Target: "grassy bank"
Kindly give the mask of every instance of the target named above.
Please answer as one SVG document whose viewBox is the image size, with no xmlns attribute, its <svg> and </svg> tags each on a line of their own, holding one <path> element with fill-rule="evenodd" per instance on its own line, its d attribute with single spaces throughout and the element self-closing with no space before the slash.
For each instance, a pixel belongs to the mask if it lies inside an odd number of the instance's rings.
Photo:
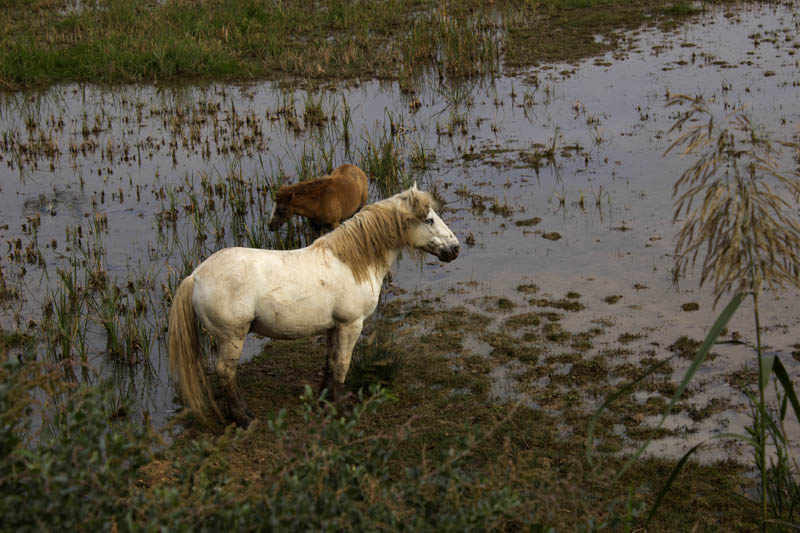
<svg viewBox="0 0 800 533">
<path fill-rule="evenodd" d="M 497 73 L 502 57 L 508 67 L 523 67 L 543 61 L 572 60 L 606 51 L 618 44 L 617 31 L 660 21 L 669 23 L 697 11 L 681 1 L 674 3 L 646 0 L 621 5 L 607 0 L 550 0 L 536 3 L 525 0 L 438 2 L 427 0 L 404 2 L 399 0 L 351 2 L 337 0 L 316 3 L 312 10 L 303 1 L 265 2 L 255 0 L 138 2 L 127 0 L 102 0 L 96 3 L 52 0 L 5 0 L 0 6 L 0 88 L 22 89 L 64 82 L 142 82 L 208 79 L 219 80 L 286 79 L 322 80 L 351 78 L 399 80 L 404 88 L 411 91 L 420 75 L 430 71 L 451 78 Z"/>
</svg>

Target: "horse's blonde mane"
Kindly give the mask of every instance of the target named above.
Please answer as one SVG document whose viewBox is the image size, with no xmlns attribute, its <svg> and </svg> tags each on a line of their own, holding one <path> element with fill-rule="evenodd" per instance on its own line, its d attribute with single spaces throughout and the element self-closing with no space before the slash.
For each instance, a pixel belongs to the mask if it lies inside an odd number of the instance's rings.
<svg viewBox="0 0 800 533">
<path fill-rule="evenodd" d="M 334 255 L 350 267 L 357 282 L 361 283 L 368 280 L 371 267 L 379 267 L 389 268 L 389 251 L 399 248 L 403 248 L 414 254 L 418 253 L 409 240 L 409 229 L 420 222 L 434 205 L 432 198 L 427 193 L 414 189 L 410 189 L 385 200 L 365 206 L 355 216 L 344 222 L 334 231 L 317 239 L 311 247 L 323 247 L 330 250 Z"/>
</svg>

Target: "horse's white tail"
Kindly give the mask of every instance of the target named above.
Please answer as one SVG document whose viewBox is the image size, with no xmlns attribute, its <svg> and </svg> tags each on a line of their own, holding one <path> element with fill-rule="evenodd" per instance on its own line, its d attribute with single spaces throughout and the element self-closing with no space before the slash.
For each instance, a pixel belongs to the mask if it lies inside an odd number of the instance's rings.
<svg viewBox="0 0 800 533">
<path fill-rule="evenodd" d="M 175 294 L 169 316 L 168 335 L 169 366 L 171 375 L 179 384 L 182 399 L 190 410 L 203 421 L 207 421 L 210 413 L 222 418 L 210 391 L 201 354 L 198 326 L 192 300 L 194 278 L 190 274 L 180 284 Z"/>
</svg>

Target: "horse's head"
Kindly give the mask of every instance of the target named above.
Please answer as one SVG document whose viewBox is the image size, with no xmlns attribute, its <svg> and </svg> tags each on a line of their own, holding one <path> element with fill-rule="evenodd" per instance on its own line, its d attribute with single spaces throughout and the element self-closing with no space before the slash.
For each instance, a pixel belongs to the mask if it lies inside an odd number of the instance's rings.
<svg viewBox="0 0 800 533">
<path fill-rule="evenodd" d="M 291 205 L 294 194 L 283 190 L 279 190 L 276 196 L 268 225 L 269 230 L 276 230 L 287 220 L 294 214 L 294 210 Z"/>
<path fill-rule="evenodd" d="M 458 256 L 460 249 L 459 241 L 455 235 L 434 210 L 429 200 L 424 201 L 418 190 L 415 182 L 409 190 L 401 196 L 408 205 L 418 221 L 409 230 L 409 239 L 413 247 L 437 256 L 441 261 L 450 262 Z"/>
</svg>

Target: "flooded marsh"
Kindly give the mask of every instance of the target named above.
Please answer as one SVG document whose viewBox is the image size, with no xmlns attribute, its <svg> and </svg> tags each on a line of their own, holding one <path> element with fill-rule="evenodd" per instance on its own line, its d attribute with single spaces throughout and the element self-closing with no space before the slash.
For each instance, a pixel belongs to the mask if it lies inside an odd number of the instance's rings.
<svg viewBox="0 0 800 533">
<path fill-rule="evenodd" d="M 764 135 L 790 143 L 800 141 L 798 7 L 793 3 L 709 8 L 674 30 L 641 29 L 625 32 L 615 49 L 593 59 L 526 67 L 512 75 L 441 81 L 431 75 L 411 94 L 401 82 L 349 81 L 312 89 L 272 83 L 108 86 L 70 83 L 43 90 L 0 94 L 0 297 L 3 345 L 53 361 L 73 360 L 75 377 L 92 381 L 109 376 L 160 426 L 178 409 L 165 366 L 166 317 L 176 284 L 207 256 L 225 245 L 288 249 L 308 244 L 317 234 L 298 217 L 276 232 L 266 228 L 274 195 L 279 185 L 324 174 L 343 163 L 358 164 L 370 178 L 370 201 L 381 199 L 417 182 L 440 202 L 440 214 L 462 243 L 462 253 L 455 262 L 401 260 L 392 273 L 376 319 L 408 333 L 413 357 L 436 359 L 436 370 L 405 357 L 400 375 L 409 389 L 437 386 L 437 403 L 474 395 L 478 403 L 503 406 L 519 401 L 533 411 L 560 412 L 574 422 L 598 406 L 613 388 L 640 375 L 647 366 L 672 358 L 632 394 L 633 404 L 622 407 L 604 437 L 611 452 L 623 450 L 656 432 L 655 456 L 676 457 L 717 431 L 743 432 L 752 415 L 744 391 L 756 382 L 752 303 L 746 300 L 666 426 L 652 429 L 688 364 L 685 354 L 694 351 L 719 313 L 710 287 L 698 288 L 698 271 L 673 283 L 675 237 L 683 220 L 673 221 L 673 184 L 693 161 L 665 151 L 676 138 L 669 130 L 685 109 L 665 106 L 671 94 L 701 95 L 719 117 L 744 111 Z M 778 355 L 794 380 L 799 376 L 800 295 L 791 290 L 765 292 L 760 304 L 767 353 Z M 272 409 L 275 391 L 260 391 L 255 375 L 281 381 L 282 367 L 272 366 L 269 341 L 251 336 L 244 350 L 251 361 L 239 373 L 263 414 Z M 310 341 L 295 352 L 315 352 L 290 370 L 280 391 L 297 398 L 304 382 L 317 382 L 310 360 L 323 365 L 322 346 Z M 702 450 L 703 459 L 746 459 L 747 450 L 721 441 Z M 784 172 L 796 172 L 799 155 L 788 146 L 774 155 Z M 564 436 L 583 433 L 566 422 L 559 430 Z"/>
<path fill-rule="evenodd" d="M 241 86 L 151 87 L 60 86 L 40 93 L 6 93 L 0 113 L 3 184 L 1 229 L 8 248 L 3 266 L 5 330 L 25 329 L 48 318 L 42 310 L 73 283 L 94 294 L 83 313 L 95 319 L 75 328 L 86 352 L 104 360 L 113 317 L 119 328 L 136 328 L 112 309 L 140 314 L 149 333 L 137 342 L 151 364 L 159 370 L 163 315 L 170 288 L 202 258 L 223 245 L 294 247 L 309 239 L 298 220 L 284 232 L 272 233 L 264 227 L 276 185 L 322 174 L 342 162 L 355 162 L 372 178 L 371 199 L 381 198 L 417 179 L 444 203 L 448 221 L 471 248 L 458 261 L 446 266 L 402 264 L 393 279 L 402 289 L 420 288 L 445 293 L 446 304 L 461 304 L 463 291 L 446 289 L 474 281 L 480 294 L 517 296 L 520 283 L 537 283 L 538 296 L 518 303 L 553 308 L 570 290 L 582 295 L 579 311 L 565 319 L 568 330 L 583 330 L 593 321 L 606 320 L 607 345 L 622 335 L 646 331 L 646 344 L 666 347 L 679 332 L 701 337 L 714 315 L 707 298 L 690 278 L 679 289 L 669 286 L 673 238 L 671 188 L 687 161 L 662 154 L 671 140 L 665 135 L 679 110 L 664 109 L 666 94 L 681 92 L 703 95 L 722 113 L 743 109 L 772 134 L 789 142 L 797 136 L 795 50 L 788 33 L 795 23 L 791 11 L 771 6 L 713 11 L 676 32 L 639 31 L 628 35 L 629 47 L 579 65 L 546 65 L 514 78 L 498 78 L 489 82 L 426 86 L 413 100 L 399 92 L 397 84 L 365 83 L 310 92 L 282 89 L 266 83 Z M 786 353 L 798 324 L 791 293 L 769 303 L 770 345 Z M 681 308 L 692 299 L 700 309 L 690 314 Z M 157 369 L 158 389 L 166 387 L 165 375 Z M 731 327 L 751 335 L 747 322 Z M 795 164 L 788 151 L 782 162 L 790 168 Z M 167 409 L 169 393 L 157 411 Z"/>
</svg>

